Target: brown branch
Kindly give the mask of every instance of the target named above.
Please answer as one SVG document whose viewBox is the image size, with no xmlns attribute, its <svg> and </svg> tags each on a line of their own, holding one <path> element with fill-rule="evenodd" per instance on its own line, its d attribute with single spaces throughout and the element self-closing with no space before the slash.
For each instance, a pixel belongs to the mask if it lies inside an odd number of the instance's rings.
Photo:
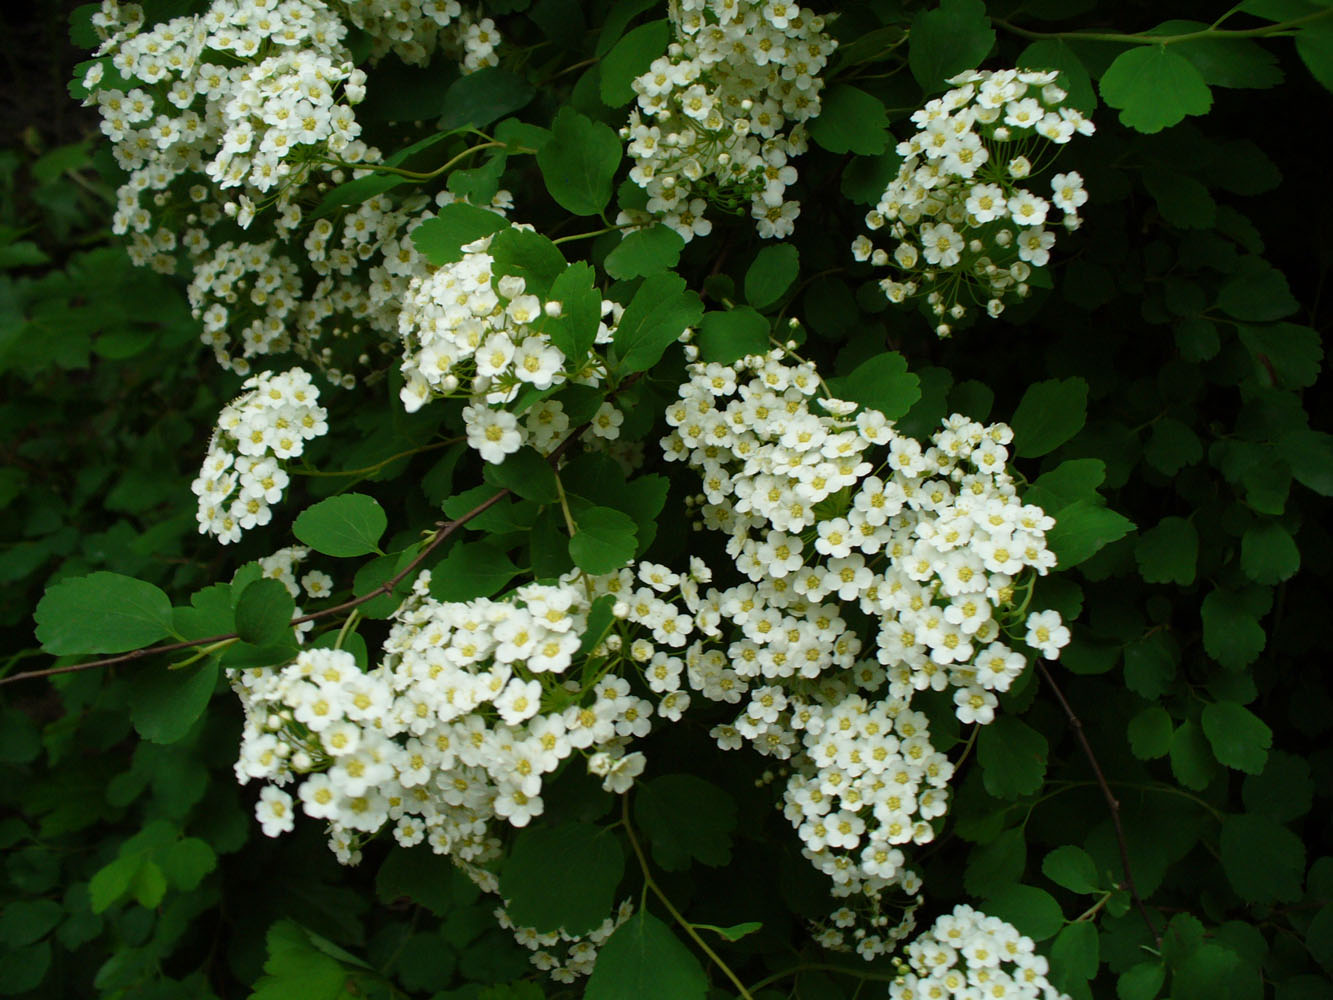
<svg viewBox="0 0 1333 1000">
<path fill-rule="evenodd" d="M 402 570 L 369 592 L 338 605 L 292 619 L 291 626 L 330 617 L 353 609 L 382 595 L 390 593 L 440 545 L 457 530 L 483 513 L 511 493 L 511 489 L 504 488 L 457 519 L 437 524 L 437 533 L 427 546 Z M 237 632 L 143 648 L 111 657 L 20 673 L 0 678 L 0 686 L 21 681 L 87 670 L 129 662 L 159 654 L 179 651 L 239 638 Z M 546 458 L 553 466 L 591 424 L 587 421 L 570 433 Z M 636 373 L 625 380 L 618 389 L 622 389 L 635 382 L 641 373 Z"/>
<path fill-rule="evenodd" d="M 1162 945 L 1162 937 L 1152 920 L 1133 880 L 1128 847 L 1121 820 L 1119 803 L 1111 789 L 1087 738 L 1083 725 L 1045 664 L 1038 660 L 1037 667 L 1057 698 L 1082 747 L 1108 806 L 1116 836 L 1127 888 L 1142 918 L 1159 949 Z"/>
</svg>

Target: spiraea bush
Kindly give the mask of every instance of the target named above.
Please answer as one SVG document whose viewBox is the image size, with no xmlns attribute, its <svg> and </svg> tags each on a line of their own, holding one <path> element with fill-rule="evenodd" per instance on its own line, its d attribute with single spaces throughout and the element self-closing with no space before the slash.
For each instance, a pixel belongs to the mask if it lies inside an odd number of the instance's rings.
<svg viewBox="0 0 1333 1000">
<path fill-rule="evenodd" d="M 1333 9 L 1320 0 L 1249 0 L 1234 7 L 957 0 L 808 7 L 771 0 L 429 0 L 104 0 L 73 13 L 71 98 L 87 110 L 90 134 L 64 147 L 6 151 L 0 251 L 5 627 L 0 735 L 0 994 L 64 998 L 836 1000 L 1319 999 L 1333 991 L 1332 707 L 1320 652 L 1333 456 L 1320 381 L 1329 206 L 1314 143 L 1333 85 Z"/>
</svg>

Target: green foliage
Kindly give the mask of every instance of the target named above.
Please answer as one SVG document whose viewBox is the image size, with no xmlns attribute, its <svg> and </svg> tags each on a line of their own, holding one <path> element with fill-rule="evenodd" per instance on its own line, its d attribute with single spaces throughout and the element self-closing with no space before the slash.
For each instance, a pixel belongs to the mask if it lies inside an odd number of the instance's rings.
<svg viewBox="0 0 1333 1000">
<path fill-rule="evenodd" d="M 921 397 L 922 393 L 919 376 L 908 371 L 906 359 L 898 352 L 887 352 L 875 356 L 859 365 L 847 376 L 829 381 L 829 385 L 835 396 L 879 411 L 891 419 L 904 416 Z"/>
<path fill-rule="evenodd" d="M 380 551 L 378 543 L 387 527 L 387 515 L 377 501 L 367 495 L 352 493 L 329 498 L 314 505 L 301 513 L 293 524 L 293 533 L 301 542 L 326 555 L 342 558 L 352 557 Z"/>
<path fill-rule="evenodd" d="M 737 807 L 726 791 L 701 778 L 687 774 L 668 774 L 644 783 L 634 800 L 635 821 L 649 837 L 654 861 L 666 871 L 686 870 L 694 861 L 712 867 L 725 865 L 730 861 L 732 834 L 737 825 Z M 688 824 L 679 823 L 680 817 L 687 813 L 692 817 Z"/>
<path fill-rule="evenodd" d="M 684 329 L 697 323 L 702 316 L 703 308 L 696 294 L 686 290 L 684 279 L 672 274 L 648 276 L 642 283 L 627 306 L 616 331 L 614 345 L 618 360 L 618 368 L 623 374 L 646 370 L 658 362 L 669 345 L 676 341 Z"/>
<path fill-rule="evenodd" d="M 762 248 L 746 272 L 744 280 L 745 299 L 756 309 L 764 309 L 776 303 L 789 289 L 799 273 L 799 250 L 789 244 L 780 244 Z"/>
<path fill-rule="evenodd" d="M 545 932 L 562 929 L 571 934 L 581 934 L 599 925 L 611 910 L 624 869 L 624 855 L 618 840 L 610 833 L 585 823 L 572 822 L 549 827 L 524 830 L 516 838 L 501 873 L 501 890 L 510 902 L 509 911 L 515 922 Z"/>
<path fill-rule="evenodd" d="M 811 138 L 827 151 L 840 154 L 850 152 L 864 155 L 877 155 L 883 153 L 889 144 L 888 121 L 883 104 L 873 96 L 855 87 L 841 84 L 830 89 L 822 98 L 821 112 L 811 126 Z"/>
<path fill-rule="evenodd" d="M 1165 45 L 1132 47 L 1118 55 L 1099 81 L 1101 97 L 1112 107 L 1118 109 L 1121 123 L 1139 132 L 1151 134 L 1178 123 L 1187 116 L 1207 114 L 1212 106 L 1212 95 L 1203 75 L 1189 59 Z"/>
<path fill-rule="evenodd" d="M 47 591 L 34 613 L 37 624 L 37 637 L 46 651 L 56 655 L 87 653 L 118 653 L 150 644 L 169 635 L 172 628 L 171 604 L 166 594 L 156 586 L 116 573 L 100 572 L 84 577 L 62 581 Z"/>
<path fill-rule="evenodd" d="M 604 124 L 592 120 L 566 106 L 556 116 L 551 125 L 553 136 L 537 153 L 537 162 L 551 197 L 562 207 L 575 215 L 596 215 L 603 210 L 611 198 L 612 181 L 622 156 L 621 143 L 613 130 Z"/>
<path fill-rule="evenodd" d="M 707 994 L 707 980 L 699 963 L 668 927 L 648 913 L 641 911 L 616 930 L 605 944 L 593 976 L 589 980 L 586 995 L 591 1000 L 608 1000 L 630 996 L 659 1000 L 700 1000 Z"/>
<path fill-rule="evenodd" d="M 673 230 L 661 225 L 655 225 L 647 229 L 630 233 L 607 256 L 604 266 L 608 274 L 617 279 L 629 279 L 663 272 L 675 266 L 684 245 L 682 238 Z"/>
<path fill-rule="evenodd" d="M 990 24 L 985 3 L 980 0 L 943 0 L 936 9 L 920 11 L 911 22 L 909 64 L 913 76 L 927 93 L 944 89 L 945 80 L 963 71 L 977 67 L 985 58 L 996 41 L 996 35 Z"/>
</svg>

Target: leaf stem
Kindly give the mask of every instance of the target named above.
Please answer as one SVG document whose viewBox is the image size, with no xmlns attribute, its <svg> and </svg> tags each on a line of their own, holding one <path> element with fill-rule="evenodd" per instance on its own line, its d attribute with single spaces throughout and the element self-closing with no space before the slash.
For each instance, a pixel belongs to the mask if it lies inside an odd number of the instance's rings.
<svg viewBox="0 0 1333 1000">
<path fill-rule="evenodd" d="M 1296 18 L 1252 29 L 1220 29 L 1215 26 L 1236 12 L 1237 8 L 1233 8 L 1211 26 L 1200 30 L 1173 35 L 1156 36 L 1147 33 L 1091 32 L 1043 32 L 1022 28 L 1003 19 L 993 18 L 993 23 L 1018 36 L 1031 39 L 1063 39 L 1163 46 L 1182 42 L 1206 39 L 1240 39 L 1278 36 L 1300 26 L 1333 14 L 1333 9 L 1325 9 Z"/>
<path fill-rule="evenodd" d="M 652 891 L 674 919 L 697 945 L 735 986 L 741 1000 L 754 1000 L 752 993 L 747 989 L 734 972 L 716 953 L 698 933 L 695 927 L 678 911 L 653 878 L 646 858 L 635 834 L 629 817 L 629 795 L 622 795 L 622 818 L 627 836 L 640 866 L 646 889 Z"/>
</svg>

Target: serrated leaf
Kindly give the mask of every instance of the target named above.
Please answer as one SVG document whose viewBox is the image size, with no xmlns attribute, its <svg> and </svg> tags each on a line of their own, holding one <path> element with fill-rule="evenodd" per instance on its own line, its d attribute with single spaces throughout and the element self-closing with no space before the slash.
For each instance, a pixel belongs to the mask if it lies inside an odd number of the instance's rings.
<svg viewBox="0 0 1333 1000">
<path fill-rule="evenodd" d="M 569 365 L 578 366 L 593 347 L 601 318 L 602 297 L 594 283 L 595 273 L 590 265 L 581 261 L 571 265 L 551 282 L 548 297 L 562 304 L 560 317 L 548 318 L 545 329 L 552 343 L 562 351 Z"/>
<path fill-rule="evenodd" d="M 118 573 L 98 572 L 82 577 L 64 579 L 48 589 L 35 610 L 36 636 L 45 651 L 54 655 L 67 655 L 91 653 L 119 653 L 147 646 L 171 634 L 173 620 L 171 604 L 166 594 L 156 586 Z"/>
<path fill-rule="evenodd" d="M 1026 864 L 1027 848 L 1024 831 L 1020 828 L 1011 828 L 990 841 L 973 848 L 969 855 L 964 877 L 964 886 L 971 895 L 987 897 L 1004 887 L 1020 882 Z"/>
<path fill-rule="evenodd" d="M 549 193 L 560 206 L 575 215 L 597 215 L 610 201 L 612 189 L 611 183 L 622 158 L 621 143 L 614 130 L 579 113 L 569 106 L 563 106 L 552 123 L 552 139 L 537 152 L 536 159 Z"/>
<path fill-rule="evenodd" d="M 280 642 L 290 631 L 295 608 L 294 601 L 283 583 L 276 579 L 266 578 L 251 582 L 242 593 L 235 607 L 235 629 L 242 641 L 256 645 L 267 645 Z"/>
<path fill-rule="evenodd" d="M 1254 322 L 1280 319 L 1296 311 L 1298 305 L 1282 272 L 1257 255 L 1242 257 L 1238 265 L 1222 286 L 1218 295 L 1217 304 L 1223 311 L 1240 320 Z"/>
<path fill-rule="evenodd" d="M 527 827 L 518 832 L 500 873 L 500 890 L 509 901 L 509 914 L 517 925 L 533 927 L 543 933 L 562 930 L 570 934 L 582 934 L 600 925 L 614 907 L 616 890 L 623 874 L 624 854 L 614 834 L 588 823 L 572 822 L 550 827 Z"/>
<path fill-rule="evenodd" d="M 630 516 L 614 508 L 593 506 L 580 511 L 577 520 L 577 532 L 569 539 L 568 548 L 575 565 L 586 572 L 598 575 L 618 569 L 633 559 L 637 548 L 636 524 Z"/>
<path fill-rule="evenodd" d="M 1164 518 L 1152 528 L 1142 533 L 1135 545 L 1135 557 L 1142 578 L 1148 583 L 1174 583 L 1186 586 L 1194 582 L 1198 557 L 1199 534 L 1190 520 L 1172 516 Z"/>
<path fill-rule="evenodd" d="M 1156 632 L 1127 644 L 1124 651 L 1124 665 L 1126 686 L 1145 699 L 1156 699 L 1165 691 L 1174 677 L 1179 659 L 1179 651 L 1169 634 L 1163 631 Z"/>
<path fill-rule="evenodd" d="M 1000 890 L 987 901 L 985 912 L 1012 924 L 1022 933 L 1037 941 L 1043 941 L 1055 935 L 1065 922 L 1059 905 L 1051 895 L 1043 890 L 1028 885 L 1012 885 Z"/>
<path fill-rule="evenodd" d="M 516 452 L 507 455 L 501 464 L 487 464 L 483 471 L 485 481 L 499 487 L 508 489 L 518 496 L 545 504 L 555 502 L 558 497 L 556 474 L 548 461 L 533 448 L 525 446 Z"/>
<path fill-rule="evenodd" d="M 1150 437 L 1144 448 L 1144 459 L 1159 471 L 1167 475 L 1174 475 L 1187 466 L 1197 463 L 1203 456 L 1202 444 L 1194 429 L 1182 421 L 1169 417 L 1163 417 L 1154 424 Z"/>
<path fill-rule="evenodd" d="M 854 153 L 862 155 L 877 155 L 883 153 L 889 145 L 888 118 L 882 101 L 863 91 L 847 84 L 837 83 L 821 95 L 820 112 L 809 124 L 810 137 L 821 147 L 836 154 Z"/>
<path fill-rule="evenodd" d="M 977 744 L 978 760 L 982 769 L 983 784 L 990 794 L 1003 799 L 1014 799 L 1036 792 L 1044 782 L 1048 749 L 1047 740 L 1042 734 L 1017 718 L 1001 715 L 992 723 L 981 728 Z"/>
<path fill-rule="evenodd" d="M 526 292 L 546 298 L 557 280 L 566 272 L 569 266 L 559 248 L 549 239 L 534 231 L 511 228 L 500 231 L 493 237 L 488 251 L 493 259 L 493 273 L 498 276 L 509 275 L 524 278 Z"/>
<path fill-rule="evenodd" d="M 765 247 L 761 249 L 747 270 L 744 281 L 745 298 L 750 305 L 758 309 L 763 309 L 777 302 L 791 286 L 799 273 L 799 253 L 795 246 L 785 243 Z"/>
<path fill-rule="evenodd" d="M 1088 69 L 1075 51 L 1061 39 L 1037 41 L 1024 49 L 1015 65 L 1027 69 L 1058 70 L 1062 76 L 1056 83 L 1068 92 L 1067 102 L 1089 116 L 1096 110 L 1098 102 Z"/>
<path fill-rule="evenodd" d="M 1226 700 L 1205 705 L 1201 718 L 1202 728 L 1218 761 L 1230 768 L 1257 775 L 1263 771 L 1272 742 L 1272 732 L 1268 725 L 1242 705 Z"/>
<path fill-rule="evenodd" d="M 665 53 L 671 37 L 670 23 L 664 19 L 649 22 L 639 26 L 626 33 L 602 58 L 600 64 L 600 92 L 602 101 L 609 107 L 618 108 L 635 100 L 635 92 L 632 86 L 634 79 L 647 71 L 653 61 Z"/>
<path fill-rule="evenodd" d="M 1262 773 L 1245 777 L 1242 789 L 1243 801 L 1248 812 L 1269 816 L 1279 822 L 1288 822 L 1306 814 L 1311 808 L 1314 790 L 1310 764 L 1302 757 L 1280 751 L 1270 751 Z"/>
<path fill-rule="evenodd" d="M 411 239 L 416 248 L 429 262 L 437 267 L 464 259 L 463 246 L 507 228 L 509 223 L 502 215 L 462 202 L 455 202 L 442 207 L 435 218 L 424 222 L 412 231 Z"/>
<path fill-rule="evenodd" d="M 1250 814 L 1228 816 L 1223 822 L 1219 846 L 1222 864 L 1228 880 L 1239 896 L 1249 902 L 1259 904 L 1294 901 L 1300 898 L 1302 880 L 1305 870 L 1305 849 L 1301 839 L 1289 829 L 1266 816 Z"/>
<path fill-rule="evenodd" d="M 746 356 L 765 353 L 770 345 L 770 321 L 751 307 L 741 306 L 730 310 L 704 313 L 695 339 L 702 361 L 729 364 Z"/>
<path fill-rule="evenodd" d="M 43 940 L 15 950 L 0 953 L 0 992 L 9 995 L 28 994 L 40 985 L 50 967 L 52 950 L 50 941 Z"/>
<path fill-rule="evenodd" d="M 828 380 L 829 388 L 837 398 L 855 402 L 865 407 L 878 410 L 891 420 L 905 415 L 922 396 L 921 383 L 917 375 L 908 371 L 906 359 L 899 352 L 883 352 L 862 363 L 847 376 Z"/>
<path fill-rule="evenodd" d="M 217 856 L 210 843 L 195 837 L 186 837 L 169 846 L 165 851 L 159 853 L 158 860 L 168 881 L 178 890 L 190 891 L 196 888 L 205 876 L 217 867 Z"/>
<path fill-rule="evenodd" d="M 617 370 L 625 374 L 645 370 L 655 365 L 669 346 L 676 341 L 685 329 L 699 323 L 704 308 L 696 294 L 687 290 L 684 279 L 674 274 L 661 274 L 646 278 L 624 311 L 615 333 L 613 343 L 618 359 Z"/>
<path fill-rule="evenodd" d="M 319 502 L 301 513 L 293 524 L 293 533 L 302 542 L 321 554 L 342 558 L 358 556 L 380 551 L 378 543 L 387 527 L 387 516 L 377 501 L 366 495 L 353 493 L 335 496 Z"/>
<path fill-rule="evenodd" d="M 1182 785 L 1195 790 L 1200 790 L 1206 787 L 1216 772 L 1216 767 L 1203 732 L 1199 725 L 1192 720 L 1186 720 L 1173 734 L 1169 755 L 1172 771 Z"/>
<path fill-rule="evenodd" d="M 604 267 L 607 273 L 616 279 L 629 279 L 659 273 L 675 267 L 685 243 L 682 237 L 672 229 L 664 225 L 656 224 L 649 228 L 629 233 L 605 258 Z"/>
<path fill-rule="evenodd" d="M 919 12 L 912 21 L 909 37 L 909 66 L 914 77 L 927 93 L 944 90 L 946 78 L 976 67 L 984 60 L 995 42 L 995 33 L 987 16 L 986 5 L 980 0 L 942 0 L 938 8 Z"/>
<path fill-rule="evenodd" d="M 1218 588 L 1209 593 L 1204 599 L 1201 610 L 1204 647 L 1209 656 L 1229 670 L 1240 670 L 1254 661 L 1266 646 L 1266 636 L 1257 616 L 1250 609 L 1241 595 L 1235 592 Z"/>
<path fill-rule="evenodd" d="M 614 931 L 602 946 L 584 995 L 589 1000 L 622 1000 L 632 997 L 636 1000 L 703 1000 L 707 992 L 707 979 L 698 961 L 664 924 L 642 909 Z"/>
<path fill-rule="evenodd" d="M 1149 961 L 1133 965 L 1119 976 L 1116 989 L 1119 1000 L 1155 1000 L 1165 981 L 1166 971 L 1163 963 Z"/>
<path fill-rule="evenodd" d="M 1271 520 L 1264 520 L 1256 523 L 1246 530 L 1242 537 L 1241 552 L 1241 566 L 1246 575 L 1257 583 L 1273 585 L 1289 579 L 1299 570 L 1301 562 L 1300 552 L 1294 539 L 1281 524 Z"/>
<path fill-rule="evenodd" d="M 1172 225 L 1182 228 L 1212 229 L 1216 221 L 1217 204 L 1205 185 L 1195 178 L 1179 171 L 1160 169 L 1151 169 L 1143 171 L 1142 178 L 1145 186 L 1154 199 L 1163 218 Z"/>
<path fill-rule="evenodd" d="M 17 900 L 7 903 L 0 915 L 0 940 L 10 949 L 23 947 L 45 936 L 65 915 L 60 903 L 47 899 Z"/>
<path fill-rule="evenodd" d="M 1057 935 L 1050 949 L 1051 973 L 1050 979 L 1055 988 L 1064 991 L 1076 990 L 1095 977 L 1100 963 L 1099 939 L 1096 925 L 1087 921 L 1077 921 L 1068 924 Z"/>
<path fill-rule="evenodd" d="M 1154 705 L 1144 709 L 1129 720 L 1127 734 L 1131 749 L 1135 756 L 1143 760 L 1159 758 L 1169 753 L 1174 728 L 1170 714 L 1162 706 Z"/>
<path fill-rule="evenodd" d="M 486 541 L 458 543 L 452 546 L 443 560 L 432 569 L 430 591 L 432 597 L 444 602 L 460 602 L 494 595 L 520 571 L 501 547 Z"/>
<path fill-rule="evenodd" d="M 157 743 L 170 744 L 184 737 L 204 712 L 216 686 L 219 669 L 218 659 L 211 657 L 199 664 L 179 670 L 171 670 L 155 665 L 140 668 L 131 681 L 130 717 L 136 730 L 143 738 Z"/>
<path fill-rule="evenodd" d="M 1072 892 L 1083 894 L 1090 894 L 1099 891 L 1100 883 L 1095 862 L 1083 849 L 1073 845 L 1065 845 L 1052 850 L 1042 861 L 1042 871 L 1049 879 Z"/>
<path fill-rule="evenodd" d="M 1016 410 L 1011 424 L 1014 434 L 1015 455 L 1026 458 L 1039 457 L 1052 451 L 1081 431 L 1086 421 L 1088 385 L 1082 378 L 1066 378 L 1033 383 L 1026 391 Z"/>
<path fill-rule="evenodd" d="M 1059 510 L 1081 500 L 1099 503 L 1098 489 L 1105 480 L 1106 464 L 1099 459 L 1081 458 L 1068 460 L 1038 477 L 1024 494 L 1024 502 L 1041 506 L 1047 513 Z"/>
<path fill-rule="evenodd" d="M 1262 46 L 1249 39 L 1214 36 L 1176 41 L 1171 47 L 1195 66 L 1209 85 L 1233 88 L 1266 89 L 1282 82 L 1283 74 L 1274 55 Z M 1155 35 L 1181 35 L 1199 32 L 1208 28 L 1203 22 L 1184 20 L 1171 20 L 1158 25 L 1148 33 Z"/>
<path fill-rule="evenodd" d="M 1140 132 L 1151 134 L 1178 123 L 1187 116 L 1207 114 L 1212 104 L 1212 96 L 1204 77 L 1188 59 L 1163 45 L 1143 45 L 1131 48 L 1117 56 L 1100 80 L 1100 94 L 1107 104 L 1120 110 L 1121 123 Z"/>
<path fill-rule="evenodd" d="M 668 774 L 643 783 L 639 787 L 634 802 L 635 823 L 649 836 L 654 861 L 667 871 L 685 870 L 695 861 L 711 867 L 726 865 L 731 861 L 731 835 L 737 824 L 737 810 L 735 801 L 719 787 L 701 778 L 687 774 Z M 681 816 L 689 815 L 689 822 L 681 822 Z"/>
<path fill-rule="evenodd" d="M 1295 45 L 1298 53 L 1314 77 L 1323 85 L 1326 90 L 1333 91 L 1333 25 L 1325 20 L 1302 27 L 1296 34 Z"/>
<path fill-rule="evenodd" d="M 1133 523 L 1120 514 L 1088 500 L 1080 500 L 1051 514 L 1057 522 L 1046 534 L 1047 545 L 1057 558 L 1057 565 L 1062 569 L 1068 569 L 1085 561 L 1106 545 L 1118 540 L 1134 529 Z"/>
<path fill-rule="evenodd" d="M 1261 326 L 1239 326 L 1240 339 L 1253 355 L 1262 384 L 1292 389 L 1306 388 L 1314 384 L 1318 377 L 1323 357 L 1322 338 L 1318 332 L 1308 327 L 1289 323 L 1277 323 Z"/>
</svg>

